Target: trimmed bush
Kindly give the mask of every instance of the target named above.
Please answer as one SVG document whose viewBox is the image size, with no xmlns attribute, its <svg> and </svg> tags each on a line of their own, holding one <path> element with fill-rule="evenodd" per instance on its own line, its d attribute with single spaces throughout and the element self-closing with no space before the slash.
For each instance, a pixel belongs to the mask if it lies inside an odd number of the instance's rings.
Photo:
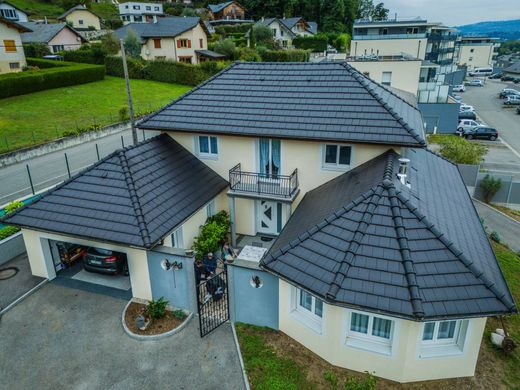
<svg viewBox="0 0 520 390">
<path fill-rule="evenodd" d="M 6 226 L 2 228 L 0 228 L 0 241 L 15 234 L 21 230 L 17 227 L 13 226 Z"/>
<path fill-rule="evenodd" d="M 195 65 L 163 60 L 156 61 L 149 61 L 143 69 L 143 77 L 146 79 L 163 82 L 195 86 L 227 67 L 228 63 L 226 62 L 216 62 L 212 61 L 204 62 L 199 65 Z"/>
<path fill-rule="evenodd" d="M 109 75 L 119 77 L 124 77 L 124 73 L 122 61 L 122 58 L 118 56 L 106 56 L 105 59 L 106 74 Z M 127 57 L 127 62 L 129 77 L 135 79 L 140 79 L 144 78 L 142 73 L 144 66 L 144 61 L 130 57 Z"/>
<path fill-rule="evenodd" d="M 327 37 L 319 37 L 311 36 L 307 37 L 299 36 L 292 40 L 293 45 L 298 49 L 310 50 L 313 52 L 322 52 L 327 50 Z"/>
<path fill-rule="evenodd" d="M 225 35 L 239 33 L 244 34 L 248 31 L 250 30 L 253 25 L 252 23 L 243 23 L 245 24 L 229 25 L 224 25 L 215 27 L 215 32 L 220 35 Z"/>
<path fill-rule="evenodd" d="M 31 93 L 44 90 L 69 86 L 103 80 L 105 73 L 105 67 L 98 65 L 79 64 L 67 62 L 28 58 L 27 63 L 31 66 L 36 66 L 41 69 L 0 75 L 0 98 L 4 98 Z"/>
<path fill-rule="evenodd" d="M 268 62 L 308 62 L 310 55 L 309 51 L 305 50 L 296 49 L 292 50 L 264 50 L 260 51 L 260 55 L 263 61 Z"/>
</svg>

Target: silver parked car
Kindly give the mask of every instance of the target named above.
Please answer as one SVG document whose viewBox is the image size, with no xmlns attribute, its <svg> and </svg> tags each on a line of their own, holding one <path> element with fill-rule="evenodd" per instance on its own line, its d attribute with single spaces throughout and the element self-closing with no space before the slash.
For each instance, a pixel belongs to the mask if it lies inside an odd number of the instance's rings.
<svg viewBox="0 0 520 390">
<path fill-rule="evenodd" d="M 457 128 L 457 134 L 461 135 L 466 131 L 474 128 L 483 124 L 475 120 L 468 119 L 464 119 L 459 121 Z"/>
<path fill-rule="evenodd" d="M 504 105 L 520 105 L 520 95 L 509 95 L 504 102 Z"/>
</svg>

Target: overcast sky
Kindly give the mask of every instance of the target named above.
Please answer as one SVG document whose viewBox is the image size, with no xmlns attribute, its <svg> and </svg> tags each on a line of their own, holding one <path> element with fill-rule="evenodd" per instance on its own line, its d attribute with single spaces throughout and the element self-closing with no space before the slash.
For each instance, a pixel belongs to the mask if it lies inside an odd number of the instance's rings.
<svg viewBox="0 0 520 390">
<path fill-rule="evenodd" d="M 500 20 L 520 19 L 520 0 L 375 0 L 376 5 L 380 1 L 384 2 L 386 8 L 390 9 L 389 18 L 393 18 L 395 14 L 400 18 L 420 16 L 432 22 L 441 22 L 450 26 L 468 24 L 481 21 Z"/>
</svg>

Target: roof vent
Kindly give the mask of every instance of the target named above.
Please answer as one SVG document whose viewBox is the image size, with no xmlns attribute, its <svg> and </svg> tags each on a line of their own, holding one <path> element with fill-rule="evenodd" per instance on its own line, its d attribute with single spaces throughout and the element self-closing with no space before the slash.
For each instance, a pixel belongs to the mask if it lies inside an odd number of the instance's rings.
<svg viewBox="0 0 520 390">
<path fill-rule="evenodd" d="M 406 158 L 400 158 L 399 161 L 399 169 L 397 175 L 399 179 L 402 184 L 407 186 L 410 187 L 410 183 L 407 180 L 407 179 L 409 168 L 410 159 Z"/>
</svg>

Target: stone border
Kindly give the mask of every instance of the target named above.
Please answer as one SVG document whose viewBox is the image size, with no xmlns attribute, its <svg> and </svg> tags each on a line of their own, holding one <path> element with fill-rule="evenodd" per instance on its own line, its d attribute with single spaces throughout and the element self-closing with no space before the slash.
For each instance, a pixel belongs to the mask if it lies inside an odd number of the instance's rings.
<svg viewBox="0 0 520 390">
<path fill-rule="evenodd" d="M 144 304 L 148 302 L 141 299 L 136 298 L 132 298 L 125 306 L 121 315 L 122 325 L 125 332 L 128 336 L 132 338 L 140 341 L 159 340 L 170 336 L 179 332 L 184 329 L 193 317 L 193 313 L 190 313 L 185 310 L 183 310 L 187 315 L 188 313 L 186 320 L 177 327 L 167 332 L 155 335 L 141 335 L 133 333 L 127 326 L 125 322 L 125 314 L 130 304 L 134 302 Z"/>
<path fill-rule="evenodd" d="M 245 368 L 242 355 L 241 352 L 239 343 L 234 323 L 230 321 L 234 340 L 239 360 L 241 368 L 244 385 L 246 390 L 250 390 L 250 386 L 248 377 Z"/>
<path fill-rule="evenodd" d="M 508 219 L 516 224 L 520 224 L 520 222 L 519 222 L 510 216 L 499 210 L 475 198 L 472 198 L 473 200 L 486 207 L 491 209 L 495 212 L 502 215 L 504 217 Z M 507 207 L 506 205 L 505 207 Z"/>
</svg>

